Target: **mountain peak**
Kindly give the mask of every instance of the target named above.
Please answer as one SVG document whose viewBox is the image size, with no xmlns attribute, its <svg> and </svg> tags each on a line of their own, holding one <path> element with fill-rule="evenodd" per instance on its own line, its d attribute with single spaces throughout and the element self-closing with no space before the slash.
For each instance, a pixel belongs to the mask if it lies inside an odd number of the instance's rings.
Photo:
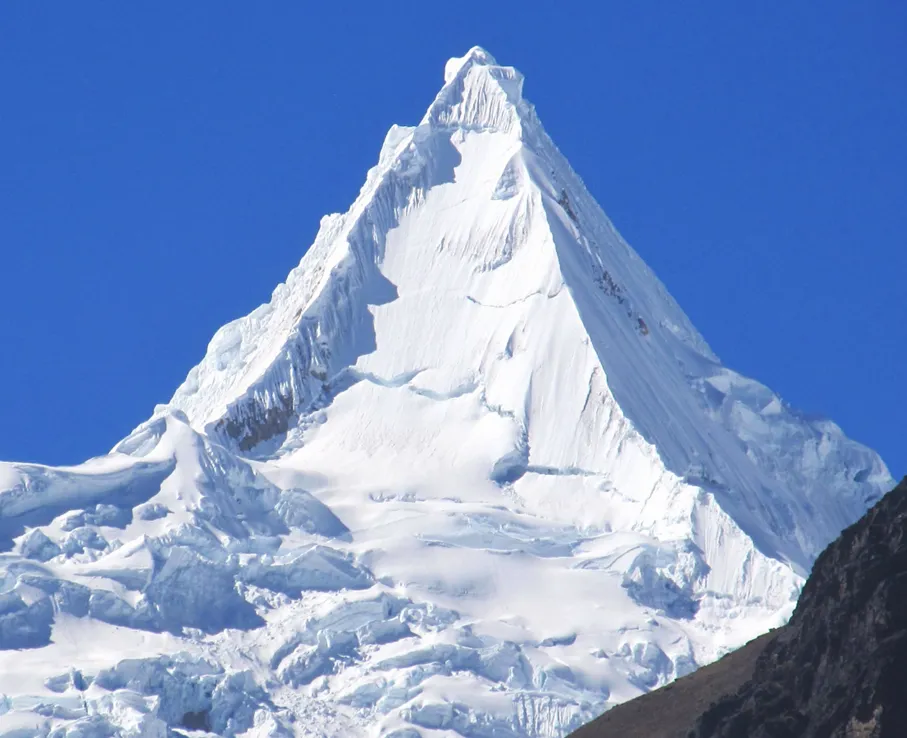
<svg viewBox="0 0 907 738">
<path fill-rule="evenodd" d="M 220 329 L 169 404 L 108 455 L 71 469 L 0 465 L 0 580 L 17 591 L 0 593 L 0 650 L 34 646 L 34 658 L 0 654 L 0 671 L 36 711 L 83 677 L 45 671 L 52 662 L 92 671 L 91 708 L 121 721 L 114 693 L 143 706 L 148 719 L 233 737 L 265 718 L 309 726 L 321 736 L 412 735 L 417 726 L 480 735 L 556 738 L 616 702 L 675 678 L 786 618 L 816 553 L 891 483 L 881 459 L 833 426 L 800 417 L 767 388 L 722 366 L 656 276 L 620 236 L 522 98 L 522 75 L 477 47 L 448 64 L 446 82 L 417 126 L 392 128 L 360 194 L 345 214 L 326 216 L 313 245 L 266 305 Z M 143 635 L 116 642 L 121 666 L 104 669 L 64 644 L 107 639 L 111 626 L 163 635 L 158 649 L 175 655 L 148 660 Z"/>
<path fill-rule="evenodd" d="M 522 102 L 523 77 L 514 67 L 500 66 L 492 55 L 477 45 L 469 50 L 465 56 L 450 59 L 445 66 L 445 84 L 428 110 L 422 122 L 429 124 L 433 128 L 460 128 L 470 130 L 520 131 L 520 109 Z"/>
<path fill-rule="evenodd" d="M 444 76 L 445 84 L 449 84 L 459 73 L 463 68 L 469 64 L 488 65 L 496 66 L 497 62 L 491 54 L 480 46 L 474 46 L 463 56 L 450 58 L 446 64 Z"/>
</svg>

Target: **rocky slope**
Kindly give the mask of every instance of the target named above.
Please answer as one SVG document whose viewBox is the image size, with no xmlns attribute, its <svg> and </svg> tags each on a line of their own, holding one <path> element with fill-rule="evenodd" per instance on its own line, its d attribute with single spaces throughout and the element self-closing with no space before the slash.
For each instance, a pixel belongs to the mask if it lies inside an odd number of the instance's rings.
<svg viewBox="0 0 907 738">
<path fill-rule="evenodd" d="M 899 738 L 907 733 L 907 688 L 903 679 L 907 666 L 907 478 L 820 554 L 789 623 L 688 677 L 614 709 L 574 733 L 572 738 L 738 738 Z"/>
</svg>

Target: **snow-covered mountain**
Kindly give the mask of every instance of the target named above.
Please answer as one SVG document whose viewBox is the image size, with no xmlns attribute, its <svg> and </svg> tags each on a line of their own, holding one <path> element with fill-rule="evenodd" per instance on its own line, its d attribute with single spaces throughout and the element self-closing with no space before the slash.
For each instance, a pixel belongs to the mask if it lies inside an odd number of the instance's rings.
<svg viewBox="0 0 907 738">
<path fill-rule="evenodd" d="M 649 268 L 618 234 L 522 99 L 522 76 L 476 47 L 445 67 L 445 84 L 417 127 L 392 127 L 356 201 L 346 214 L 325 217 L 316 241 L 266 305 L 223 327 L 172 399 L 106 455 L 67 469 L 4 462 L 0 474 L 0 735 L 151 736 L 204 731 L 226 736 L 560 737 L 610 706 L 690 671 L 788 618 L 815 555 L 893 484 L 882 460 L 831 424 L 798 414 L 762 385 L 723 366 Z"/>
</svg>

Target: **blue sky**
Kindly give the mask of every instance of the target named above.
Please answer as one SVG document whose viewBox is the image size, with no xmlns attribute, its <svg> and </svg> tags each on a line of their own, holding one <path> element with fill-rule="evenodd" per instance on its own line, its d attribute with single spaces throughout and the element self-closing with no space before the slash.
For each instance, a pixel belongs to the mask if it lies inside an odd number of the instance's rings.
<svg viewBox="0 0 907 738">
<path fill-rule="evenodd" d="M 832 417 L 851 436 L 877 449 L 897 476 L 907 472 L 903 419 L 907 414 L 907 309 L 903 298 L 907 264 L 907 4 L 896 1 L 806 3 L 582 3 L 333 4 L 212 2 L 172 3 L 27 3 L 0 3 L 0 388 L 0 459 L 70 464 L 104 452 L 170 396 L 220 325 L 264 302 L 311 242 L 322 214 L 348 208 L 392 123 L 416 123 L 442 83 L 444 61 L 478 43 L 527 75 L 525 90 L 548 130 L 625 237 L 655 270 L 726 364 L 767 384 L 803 411 Z"/>
</svg>

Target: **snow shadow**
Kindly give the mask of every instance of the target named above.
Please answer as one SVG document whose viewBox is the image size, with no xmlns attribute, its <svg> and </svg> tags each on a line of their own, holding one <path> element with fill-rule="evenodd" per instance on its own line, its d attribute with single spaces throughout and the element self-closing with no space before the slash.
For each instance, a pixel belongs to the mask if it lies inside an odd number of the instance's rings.
<svg viewBox="0 0 907 738">
<path fill-rule="evenodd" d="M 157 494 L 163 482 L 175 468 L 175 459 L 161 464 L 140 464 L 124 473 L 105 475 L 79 475 L 39 466 L 27 468 L 27 480 L 21 487 L 7 492 L 19 498 L 17 508 L 31 508 L 19 514 L 7 515 L 0 506 L 0 554 L 13 549 L 14 540 L 28 529 L 47 525 L 60 515 L 76 510 L 82 511 L 83 516 L 104 518 L 122 525 L 131 522 L 133 508 L 147 501 Z"/>
</svg>

